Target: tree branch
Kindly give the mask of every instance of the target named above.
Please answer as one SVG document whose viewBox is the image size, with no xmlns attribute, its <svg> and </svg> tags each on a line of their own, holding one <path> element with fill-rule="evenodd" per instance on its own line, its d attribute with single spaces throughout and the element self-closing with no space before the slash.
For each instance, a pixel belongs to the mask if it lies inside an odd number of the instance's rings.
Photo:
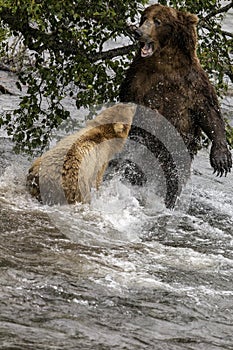
<svg viewBox="0 0 233 350">
<path fill-rule="evenodd" d="M 5 94 L 13 95 L 8 89 L 1 85 L 0 86 L 0 93 Z"/>
<path fill-rule="evenodd" d="M 201 19 L 201 21 L 206 21 L 215 16 L 218 14 L 225 13 L 231 8 L 233 8 L 233 2 L 232 0 L 229 4 L 218 9 L 214 10 L 211 12 L 206 16 Z"/>
<path fill-rule="evenodd" d="M 225 71 L 225 73 L 230 79 L 232 84 L 233 82 L 233 72 L 230 71 L 230 70 L 226 70 L 228 71 Z"/>
<path fill-rule="evenodd" d="M 60 51 L 68 55 L 75 55 L 80 52 L 80 48 L 78 47 L 77 43 L 68 41 L 60 41 L 56 33 L 45 33 L 37 29 L 30 26 L 27 20 L 16 21 L 15 17 L 22 18 L 24 17 L 19 14 L 15 15 L 7 8 L 2 7 L 0 13 L 0 17 L 4 23 L 5 23 L 14 31 L 22 33 L 25 39 L 27 45 L 29 49 L 38 52 L 42 52 L 45 50 L 53 50 L 55 53 Z M 85 57 L 92 62 L 95 62 L 99 60 L 110 59 L 127 54 L 134 49 L 135 49 L 136 45 L 130 45 L 121 47 L 98 53 L 94 53 Z M 132 33 L 132 29 L 130 27 L 128 31 Z"/>
<path fill-rule="evenodd" d="M 229 37 L 233 38 L 233 34 L 229 32 L 225 31 L 222 31 L 222 34 Z"/>
<path fill-rule="evenodd" d="M 13 70 L 9 65 L 7 65 L 4 63 L 0 62 L 0 70 L 3 71 L 10 72 L 14 72 L 14 68 Z"/>
<path fill-rule="evenodd" d="M 0 12 L 0 16 L 1 20 L 9 26 L 12 31 L 16 31 L 22 33 L 25 39 L 28 48 L 37 52 L 42 52 L 45 50 L 50 49 L 56 52 L 61 51 L 67 54 L 73 54 L 78 52 L 77 48 L 77 44 L 73 44 L 73 45 L 69 42 L 62 42 L 58 40 L 57 33 L 53 32 L 54 33 L 45 33 L 37 29 L 30 26 L 29 23 L 18 9 L 18 13 L 14 14 L 7 8 L 2 7 Z M 20 21 L 16 21 L 16 18 L 20 18 Z"/>
<path fill-rule="evenodd" d="M 137 46 L 138 45 L 133 44 L 131 45 L 125 46 L 116 48 L 98 53 L 94 53 L 93 55 L 89 55 L 88 57 L 91 62 L 95 62 L 99 60 L 111 59 L 118 56 L 122 56 L 127 54 L 134 50 Z"/>
</svg>

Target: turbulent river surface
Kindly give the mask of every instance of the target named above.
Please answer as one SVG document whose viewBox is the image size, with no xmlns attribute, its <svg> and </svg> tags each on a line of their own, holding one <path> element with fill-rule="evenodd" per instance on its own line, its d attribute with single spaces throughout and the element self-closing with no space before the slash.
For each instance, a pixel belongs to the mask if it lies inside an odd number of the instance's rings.
<svg viewBox="0 0 233 350">
<path fill-rule="evenodd" d="M 0 344 L 1 350 L 53 350 L 90 349 L 107 350 L 117 349 L 140 350 L 144 349 L 169 350 L 208 350 L 233 349 L 233 174 L 219 179 L 213 175 L 209 162 L 209 150 L 202 150 L 193 162 L 191 179 L 188 185 L 188 198 L 185 207 L 171 211 L 164 208 L 163 204 L 150 198 L 144 203 L 139 199 L 135 190 L 114 178 L 104 183 L 99 195 L 93 194 L 92 205 L 58 206 L 50 207 L 39 203 L 30 197 L 25 188 L 25 177 L 32 160 L 26 156 L 14 154 L 9 138 L 2 132 L 0 136 Z M 1 111 L 12 109 L 18 103 L 18 96 L 2 96 L 0 100 Z M 229 118 L 233 111 L 232 98 L 227 96 L 222 103 L 223 111 Z M 11 87 L 13 77 L 1 73 L 1 83 Z"/>
</svg>

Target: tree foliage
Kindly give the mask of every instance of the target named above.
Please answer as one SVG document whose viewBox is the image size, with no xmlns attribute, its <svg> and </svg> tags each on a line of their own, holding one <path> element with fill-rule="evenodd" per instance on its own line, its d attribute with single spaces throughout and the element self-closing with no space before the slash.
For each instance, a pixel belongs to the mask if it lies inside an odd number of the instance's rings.
<svg viewBox="0 0 233 350">
<path fill-rule="evenodd" d="M 68 119 L 69 113 L 64 107 L 62 102 L 65 97 L 75 98 L 77 108 L 87 107 L 117 100 L 119 85 L 124 77 L 124 73 L 137 45 L 134 42 L 128 24 L 137 22 L 139 13 L 147 1 L 126 0 L 122 1 L 65 0 L 61 1 L 53 0 L 0 0 L 0 15 L 1 25 L 0 36 L 2 61 L 10 49 L 8 38 L 22 38 L 23 46 L 29 50 L 30 60 L 30 65 L 25 65 L 18 73 L 19 80 L 17 84 L 19 90 L 28 89 L 22 97 L 19 107 L 11 114 L 0 116 L 0 125 L 5 126 L 15 142 L 17 148 L 30 151 L 39 146 L 42 150 L 47 142 L 52 129 L 57 128 L 62 121 Z M 233 1 L 228 1 L 227 5 L 221 6 L 220 0 L 201 0 L 197 1 L 185 0 L 161 1 L 159 3 L 195 13 L 200 17 L 198 30 L 200 39 L 199 56 L 204 67 L 215 80 L 217 86 L 223 88 L 225 83 L 224 77 L 228 75 L 232 82 L 233 78 L 231 55 L 233 35 L 221 29 L 223 15 L 233 7 Z M 117 41 L 121 37 L 128 37 L 129 45 L 117 47 Z M 112 47 L 116 41 L 116 48 Z M 112 46 L 108 49 L 110 41 Z"/>
</svg>

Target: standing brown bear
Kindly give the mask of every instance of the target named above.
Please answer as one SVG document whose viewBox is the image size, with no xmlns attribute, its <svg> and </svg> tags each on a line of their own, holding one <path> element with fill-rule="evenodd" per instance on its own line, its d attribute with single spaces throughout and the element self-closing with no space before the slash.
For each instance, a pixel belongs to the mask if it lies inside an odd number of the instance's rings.
<svg viewBox="0 0 233 350">
<path fill-rule="evenodd" d="M 210 157 L 210 163 L 216 173 L 221 176 L 230 172 L 232 165 L 231 154 L 227 146 L 224 123 L 214 88 L 211 85 L 206 74 L 202 68 L 196 54 L 197 39 L 196 26 L 198 19 L 196 15 L 179 11 L 159 4 L 155 4 L 149 7 L 143 12 L 140 25 L 135 31 L 135 35 L 140 43 L 140 50 L 134 59 L 127 73 L 120 90 L 120 100 L 124 102 L 133 102 L 159 111 L 167 120 L 171 122 L 181 135 L 192 158 L 197 153 L 202 130 L 212 142 Z"/>
</svg>

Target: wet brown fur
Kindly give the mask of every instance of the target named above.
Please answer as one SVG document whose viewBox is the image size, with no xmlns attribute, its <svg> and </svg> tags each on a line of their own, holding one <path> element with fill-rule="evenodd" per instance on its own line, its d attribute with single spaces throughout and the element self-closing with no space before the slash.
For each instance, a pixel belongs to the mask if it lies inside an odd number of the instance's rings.
<svg viewBox="0 0 233 350">
<path fill-rule="evenodd" d="M 221 175 L 231 170 L 231 155 L 227 147 L 224 122 L 220 110 L 215 91 L 210 83 L 206 74 L 202 68 L 196 54 L 197 36 L 196 32 L 197 16 L 192 14 L 179 11 L 157 4 L 149 7 L 143 12 L 139 29 L 143 36 L 139 39 L 143 48 L 145 42 L 153 42 L 154 52 L 151 57 L 142 57 L 139 51 L 127 72 L 120 91 L 120 100 L 126 102 L 130 101 L 157 110 L 175 126 L 180 133 L 192 157 L 198 151 L 201 131 L 204 131 L 213 143 L 210 156 L 211 164 L 216 172 Z"/>
<path fill-rule="evenodd" d="M 40 157 L 36 159 L 29 170 L 27 178 L 27 186 L 31 195 L 44 202 L 48 202 L 48 204 L 67 203 L 71 204 L 77 202 L 85 203 L 90 202 L 90 192 L 93 187 L 98 189 L 102 181 L 103 175 L 110 160 L 115 154 L 121 151 L 127 138 L 136 108 L 133 104 L 119 104 L 105 110 L 93 120 L 88 122 L 87 127 L 63 139 L 53 148 Z"/>
</svg>

